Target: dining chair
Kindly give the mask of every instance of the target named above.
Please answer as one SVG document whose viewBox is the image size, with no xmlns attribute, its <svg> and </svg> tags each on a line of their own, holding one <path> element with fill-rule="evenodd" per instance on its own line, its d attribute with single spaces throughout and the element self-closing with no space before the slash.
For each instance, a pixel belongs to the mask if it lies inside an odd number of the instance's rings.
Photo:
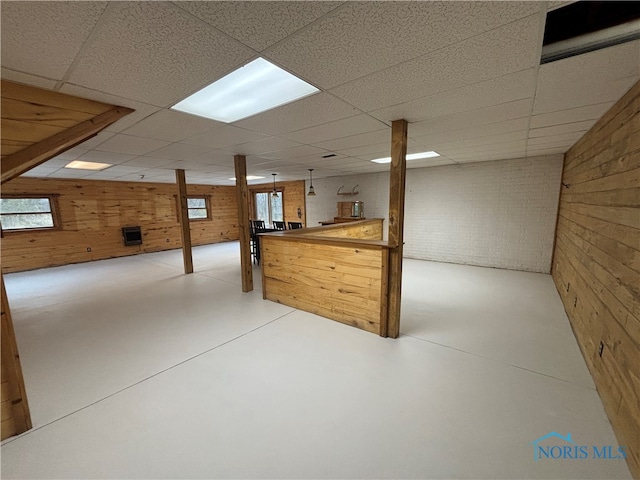
<svg viewBox="0 0 640 480">
<path fill-rule="evenodd" d="M 274 219 L 273 224 L 274 228 L 277 230 L 286 230 L 286 225 L 284 221 L 275 221 Z"/>
<path fill-rule="evenodd" d="M 303 226 L 301 222 L 288 222 L 289 229 L 291 230 L 295 229 L 299 229 L 303 228 Z"/>
</svg>

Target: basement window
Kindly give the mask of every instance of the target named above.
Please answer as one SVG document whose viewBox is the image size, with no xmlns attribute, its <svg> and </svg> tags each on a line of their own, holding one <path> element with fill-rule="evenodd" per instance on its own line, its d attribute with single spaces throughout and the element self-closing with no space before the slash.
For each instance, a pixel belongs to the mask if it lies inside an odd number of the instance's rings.
<svg viewBox="0 0 640 480">
<path fill-rule="evenodd" d="M 209 197 L 187 197 L 188 216 L 189 220 L 205 220 L 210 218 L 210 212 Z"/>
<path fill-rule="evenodd" d="M 53 196 L 34 196 L 32 197 L 20 197 L 10 198 L 6 197 L 0 199 L 0 224 L 4 232 L 47 229 L 57 228 L 54 206 Z"/>
</svg>

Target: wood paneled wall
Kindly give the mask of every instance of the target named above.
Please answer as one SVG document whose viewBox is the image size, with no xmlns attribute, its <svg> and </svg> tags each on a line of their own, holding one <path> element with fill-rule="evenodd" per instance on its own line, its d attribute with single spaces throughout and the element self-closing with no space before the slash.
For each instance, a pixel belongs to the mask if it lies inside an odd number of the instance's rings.
<svg viewBox="0 0 640 480">
<path fill-rule="evenodd" d="M 579 345 L 620 443 L 626 447 L 628 465 L 635 478 L 640 478 L 640 116 L 640 83 L 638 83 L 597 122 L 591 130 L 568 151 L 565 157 L 552 274 Z"/>
<path fill-rule="evenodd" d="M 20 361 L 18 353 L 10 310 L 3 280 L 0 273 L 1 295 L 1 352 L 2 356 L 1 363 L 1 382 L 0 386 L 1 394 L 1 431 L 0 439 L 3 440 L 11 436 L 19 434 L 31 428 L 32 426 Z"/>
<path fill-rule="evenodd" d="M 177 248 L 181 246 L 179 225 L 177 213 L 177 186 L 172 184 L 77 180 L 44 179 L 21 177 L 8 182 L 2 189 L 2 195 L 37 194 L 55 194 L 61 228 L 53 230 L 5 232 L 2 244 L 2 271 L 12 272 Z M 199 245 L 238 239 L 235 186 L 188 185 L 188 195 L 209 195 L 211 199 L 211 219 L 191 221 L 192 244 Z M 138 246 L 123 246 L 121 227 L 138 225 L 142 228 L 143 244 Z"/>
<path fill-rule="evenodd" d="M 283 198 L 284 222 L 302 222 L 306 227 L 306 204 L 305 181 L 290 181 L 288 182 L 276 182 L 277 189 L 283 189 Z M 259 192 L 272 191 L 273 187 L 273 183 L 267 184 L 249 185 L 250 199 L 250 214 L 253 219 L 254 206 L 253 203 L 254 197 L 254 193 Z M 298 215 L 298 209 L 300 209 L 300 218 Z"/>
<path fill-rule="evenodd" d="M 387 301 L 387 270 L 388 250 L 386 242 L 382 242 L 382 219 L 377 219 L 287 232 L 261 236 L 261 260 L 264 298 L 332 319 L 379 335 L 386 327 Z M 334 237 L 314 235 L 315 230 L 319 233 L 334 232 Z M 375 225 L 379 227 L 370 229 L 362 229 L 362 225 Z M 352 232 L 344 235 L 339 232 L 348 230 Z"/>
</svg>

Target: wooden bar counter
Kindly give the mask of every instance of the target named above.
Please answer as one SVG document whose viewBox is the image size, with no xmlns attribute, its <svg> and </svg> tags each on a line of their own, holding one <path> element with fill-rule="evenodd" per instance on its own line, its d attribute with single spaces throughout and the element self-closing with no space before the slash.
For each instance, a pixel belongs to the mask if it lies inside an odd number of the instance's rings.
<svg viewBox="0 0 640 480">
<path fill-rule="evenodd" d="M 261 235 L 261 250 L 263 298 L 316 314 L 386 337 L 388 286 L 388 264 L 389 250 L 396 247 L 383 240 L 383 219 L 370 219 L 332 225 L 279 232 Z"/>
</svg>

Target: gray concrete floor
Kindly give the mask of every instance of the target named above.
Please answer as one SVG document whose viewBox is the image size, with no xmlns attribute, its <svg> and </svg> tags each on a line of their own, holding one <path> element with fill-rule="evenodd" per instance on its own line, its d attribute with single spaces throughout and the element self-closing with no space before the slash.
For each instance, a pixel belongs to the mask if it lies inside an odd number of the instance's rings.
<svg viewBox="0 0 640 480">
<path fill-rule="evenodd" d="M 293 308 L 262 300 L 259 268 L 254 268 L 255 292 L 242 294 L 237 242 L 198 247 L 194 251 L 195 274 L 183 276 L 180 250 L 5 275 L 35 429 L 2 443 L 2 478 L 631 478 L 624 460 L 534 458 L 533 441 L 549 432 L 570 433 L 578 446 L 618 446 L 549 275 L 410 260 L 404 262 L 401 337 L 388 340 Z M 552 438 L 546 446 L 563 445 Z"/>
</svg>

